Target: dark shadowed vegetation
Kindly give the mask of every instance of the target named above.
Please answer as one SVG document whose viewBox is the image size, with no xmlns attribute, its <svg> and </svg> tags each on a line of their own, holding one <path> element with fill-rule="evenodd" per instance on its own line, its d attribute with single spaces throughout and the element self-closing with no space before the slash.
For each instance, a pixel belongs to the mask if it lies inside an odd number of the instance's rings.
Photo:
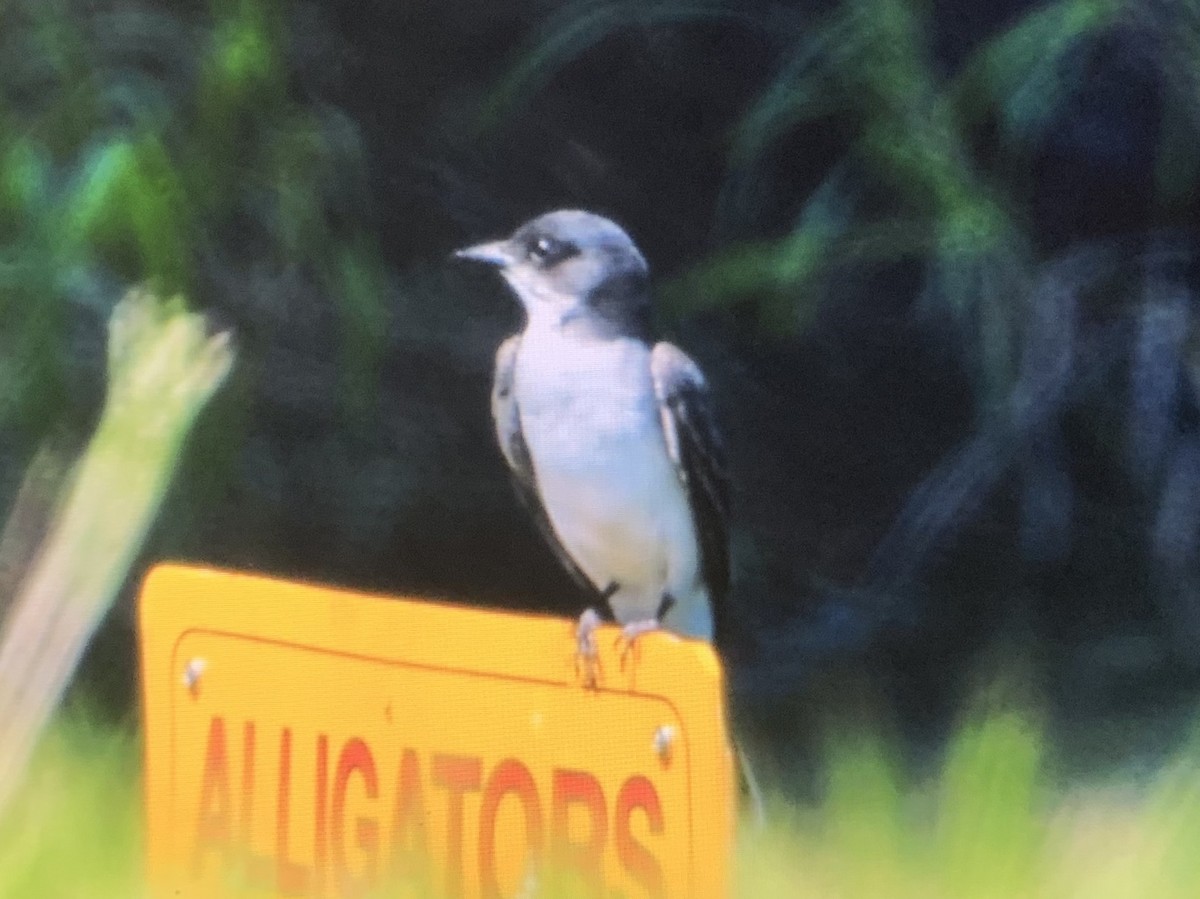
<svg viewBox="0 0 1200 899">
<path fill-rule="evenodd" d="M 486 398 L 495 344 L 516 325 L 516 306 L 493 284 L 447 264 L 448 251 L 554 206 L 591 207 L 625 224 L 656 268 L 660 326 L 701 361 L 713 384 L 733 463 L 736 632 L 724 647 L 739 715 L 769 753 L 810 745 L 814 708 L 852 681 L 884 696 L 918 747 L 938 738 L 981 650 L 998 643 L 1020 649 L 1048 706 L 1048 728 L 1075 744 L 1085 765 L 1174 747 L 1200 682 L 1200 359 L 1197 354 L 1195 217 L 1200 199 L 1200 5 L 1190 0 L 875 0 L 457 3 L 314 0 L 6 0 L 0 11 L 0 499 L 14 516 L 0 552 L 0 584 L 22 569 L 55 502 L 54 482 L 93 426 L 103 397 L 105 320 L 131 284 L 176 291 L 238 337 L 239 367 L 199 423 L 142 561 L 166 556 L 361 587 L 576 614 L 580 598 L 513 498 L 491 435 Z M 128 604 L 112 616 L 78 682 L 117 716 L 130 710 L 133 650 Z"/>
</svg>

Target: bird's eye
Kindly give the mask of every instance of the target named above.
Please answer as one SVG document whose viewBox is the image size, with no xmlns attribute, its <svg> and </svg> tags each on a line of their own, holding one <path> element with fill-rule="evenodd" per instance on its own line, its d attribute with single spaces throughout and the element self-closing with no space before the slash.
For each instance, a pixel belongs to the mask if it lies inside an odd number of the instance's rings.
<svg viewBox="0 0 1200 899">
<path fill-rule="evenodd" d="M 530 258 L 543 267 L 549 267 L 577 253 L 577 248 L 571 244 L 543 234 L 531 242 L 528 250 Z"/>
</svg>

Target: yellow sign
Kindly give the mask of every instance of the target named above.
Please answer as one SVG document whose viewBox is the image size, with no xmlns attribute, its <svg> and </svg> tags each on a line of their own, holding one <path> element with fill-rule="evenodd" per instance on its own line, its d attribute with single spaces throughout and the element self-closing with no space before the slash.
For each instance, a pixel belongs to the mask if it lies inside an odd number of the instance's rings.
<svg viewBox="0 0 1200 899">
<path fill-rule="evenodd" d="M 623 659 L 614 627 L 601 628 L 597 683 L 586 687 L 576 664 L 573 621 L 556 618 L 485 611 L 179 566 L 159 566 L 146 578 L 140 602 L 148 855 L 152 897 L 264 896 L 335 897 L 397 895 L 495 898 L 532 896 L 550 872 L 563 872 L 593 895 L 725 897 L 734 828 L 735 789 L 719 662 L 708 645 L 662 633 L 647 634 Z"/>
</svg>

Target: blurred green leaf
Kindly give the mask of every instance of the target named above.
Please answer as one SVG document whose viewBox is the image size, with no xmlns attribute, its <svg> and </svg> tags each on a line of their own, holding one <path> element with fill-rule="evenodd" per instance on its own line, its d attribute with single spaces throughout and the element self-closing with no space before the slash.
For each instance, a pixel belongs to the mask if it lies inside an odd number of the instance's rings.
<svg viewBox="0 0 1200 899">
<path fill-rule="evenodd" d="M 16 803 L 13 814 L 0 823 L 0 893 L 7 896 L 144 896 L 140 805 L 137 799 L 138 751 L 136 739 L 75 709 L 56 723 L 39 744 L 35 766 Z"/>
<path fill-rule="evenodd" d="M 798 217 L 794 231 L 781 239 L 738 244 L 704 261 L 662 288 L 662 307 L 665 315 L 679 317 L 698 311 L 756 298 L 760 322 L 765 329 L 777 333 L 794 333 L 806 324 L 818 306 L 815 302 L 800 299 L 829 263 L 835 241 L 847 231 L 855 203 L 846 190 L 844 180 L 835 172 L 809 199 Z"/>
<path fill-rule="evenodd" d="M 494 128 L 511 115 L 514 109 L 534 95 L 563 67 L 616 32 L 629 28 L 643 28 L 718 20 L 745 20 L 746 15 L 723 6 L 721 0 L 686 2 L 682 0 L 655 0 L 651 2 L 620 0 L 598 3 L 593 0 L 577 0 L 564 4 L 547 18 L 532 44 L 518 55 L 517 61 L 483 103 L 479 130 Z"/>
<path fill-rule="evenodd" d="M 1084 73 L 1081 67 L 1068 68 L 1068 58 L 1084 39 L 1112 26 L 1123 5 L 1122 0 L 1060 0 L 1030 11 L 1013 26 L 975 51 L 967 61 L 953 88 L 951 99 L 968 125 L 976 124 L 989 108 L 998 110 L 1002 132 L 1011 143 L 1028 146 L 1041 136 L 1056 118 L 1071 91 L 1079 86 Z"/>
<path fill-rule="evenodd" d="M 166 289 L 178 289 L 190 284 L 190 221 L 184 186 L 163 145 L 151 136 L 120 138 L 94 149 L 84 160 L 75 193 L 68 205 L 67 233 L 82 244 L 88 245 L 130 278 L 146 277 L 158 282 Z M 121 258 L 127 248 L 136 254 L 134 259 Z"/>
<path fill-rule="evenodd" d="M 1144 828 L 1145 848 L 1159 855 L 1157 883 L 1153 884 L 1156 895 L 1181 898 L 1190 895 L 1200 870 L 1195 851 L 1200 835 L 1200 727 L 1195 727 L 1183 750 L 1157 777 L 1150 794 Z"/>
<path fill-rule="evenodd" d="M 390 311 L 387 306 L 383 264 L 370 247 L 363 245 L 347 245 L 339 249 L 335 265 L 335 277 L 329 289 L 337 301 L 341 334 L 340 346 L 343 405 L 355 416 L 361 417 L 375 409 L 380 362 L 387 348 L 390 329 Z"/>
<path fill-rule="evenodd" d="M 841 736 L 830 742 L 827 749 L 828 769 L 824 803 L 826 810 L 824 836 L 841 858 L 858 858 L 870 861 L 846 872 L 839 878 L 847 895 L 864 896 L 902 895 L 906 892 L 905 877 L 896 874 L 917 866 L 919 845 L 912 828 L 903 783 L 894 761 L 894 756 L 880 740 L 863 734 Z"/>
<path fill-rule="evenodd" d="M 37 430 L 48 425 L 62 407 L 67 330 L 78 303 L 105 315 L 125 284 L 147 281 L 168 292 L 247 276 L 231 269 L 246 255 L 304 266 L 306 279 L 341 286 L 343 243 L 366 255 L 369 242 L 343 211 L 363 193 L 354 179 L 366 180 L 354 127 L 328 110 L 290 98 L 286 88 L 287 20 L 275 0 L 212 0 L 206 20 L 199 9 L 171 10 L 139 5 L 100 9 L 72 0 L 16 2 L 0 38 L 0 303 L 0 368 L 7 388 L 0 402 L 0 426 L 23 420 Z M 37 50 L 26 55 L 9 51 L 27 47 Z"/>
<path fill-rule="evenodd" d="M 1007 897 L 1031 894 L 1040 879 L 1043 809 L 1041 795 L 1043 743 L 1040 731 L 1026 713 L 1016 709 L 991 709 L 963 726 L 950 747 L 941 779 L 937 830 L 939 865 L 948 895 L 962 895 Z M 980 883 L 979 872 L 988 869 L 988 882 Z"/>
<path fill-rule="evenodd" d="M 210 102 L 226 105 L 228 111 L 251 108 L 254 100 L 282 89 L 283 66 L 279 46 L 279 24 L 275 7 L 269 0 L 217 0 L 212 4 L 215 22 L 207 57 L 201 91 Z"/>
<path fill-rule="evenodd" d="M 815 23 L 810 32 L 796 38 L 797 45 L 771 83 L 762 91 L 742 117 L 734 131 L 730 153 L 731 164 L 736 168 L 752 165 L 767 147 L 794 128 L 844 107 L 847 100 L 835 75 L 831 61 L 846 38 L 850 23 L 843 17 L 836 16 L 826 21 Z"/>
<path fill-rule="evenodd" d="M 15 138 L 6 146 L 0 159 L 0 203 L 6 218 L 17 219 L 37 216 L 46 210 L 51 194 L 51 160 L 45 148 L 28 139 Z"/>
</svg>

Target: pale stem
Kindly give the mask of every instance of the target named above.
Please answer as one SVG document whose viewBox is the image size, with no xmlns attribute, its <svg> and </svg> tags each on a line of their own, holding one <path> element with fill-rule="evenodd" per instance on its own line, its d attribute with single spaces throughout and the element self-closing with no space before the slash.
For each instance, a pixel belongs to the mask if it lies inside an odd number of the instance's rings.
<svg viewBox="0 0 1200 899">
<path fill-rule="evenodd" d="M 54 711 L 86 646 L 126 578 L 166 491 L 186 437 L 197 415 L 226 377 L 235 358 L 226 333 L 208 337 L 203 317 L 185 311 L 179 299 L 164 302 L 146 291 L 133 290 L 116 306 L 109 323 L 107 400 L 98 427 L 79 462 L 71 485 L 16 591 L 0 629 L 0 816 L 20 783 L 40 733 Z"/>
</svg>

